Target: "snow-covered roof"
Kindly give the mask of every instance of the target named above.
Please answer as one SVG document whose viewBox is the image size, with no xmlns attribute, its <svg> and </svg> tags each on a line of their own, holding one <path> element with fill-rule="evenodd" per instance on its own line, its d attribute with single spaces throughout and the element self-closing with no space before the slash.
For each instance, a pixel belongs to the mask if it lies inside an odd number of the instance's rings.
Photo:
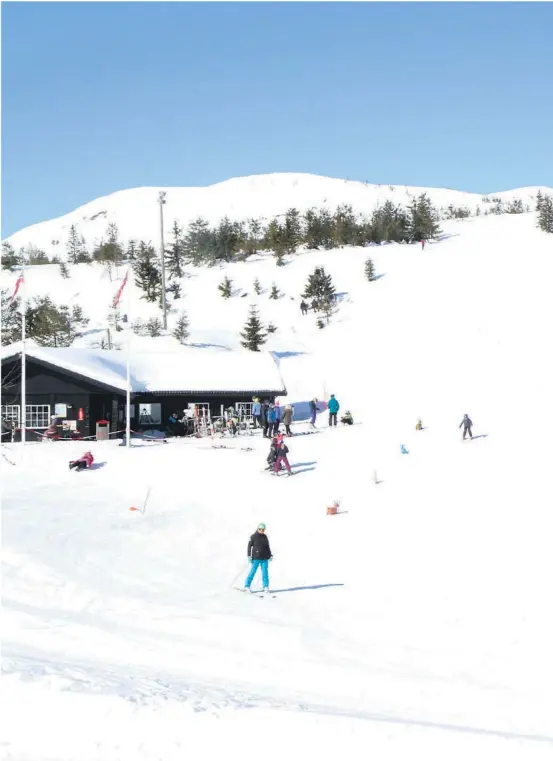
<svg viewBox="0 0 553 761">
<path fill-rule="evenodd" d="M 130 363 L 132 393 L 243 393 L 263 392 L 284 395 L 286 391 L 276 360 L 270 352 L 235 351 L 206 348 L 183 347 L 176 351 L 164 352 L 132 353 Z M 26 345 L 27 356 L 79 375 L 121 391 L 126 391 L 126 352 L 76 348 L 49 348 Z M 21 343 L 2 347 L 0 357 L 2 361 L 21 352 Z"/>
</svg>

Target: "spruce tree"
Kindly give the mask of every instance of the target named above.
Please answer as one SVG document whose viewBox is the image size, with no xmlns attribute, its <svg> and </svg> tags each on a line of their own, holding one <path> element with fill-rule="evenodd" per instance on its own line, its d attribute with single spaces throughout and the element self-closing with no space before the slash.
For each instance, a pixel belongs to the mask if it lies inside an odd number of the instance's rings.
<svg viewBox="0 0 553 761">
<path fill-rule="evenodd" d="M 247 221 L 244 233 L 244 250 L 246 255 L 252 255 L 257 253 L 261 245 L 263 236 L 261 224 L 258 220 L 252 218 Z"/>
<path fill-rule="evenodd" d="M 176 324 L 172 334 L 181 344 L 185 344 L 189 336 L 189 322 L 187 314 L 185 311 L 181 311 L 178 316 Z"/>
<path fill-rule="evenodd" d="M 538 225 L 540 229 L 547 233 L 553 233 L 553 198 L 548 195 L 543 195 L 542 200 L 541 198 L 538 214 Z"/>
<path fill-rule="evenodd" d="M 226 299 L 230 298 L 233 294 L 232 289 L 232 282 L 226 274 L 223 280 L 218 286 L 218 290 L 220 291 L 222 297 Z"/>
<path fill-rule="evenodd" d="M 426 194 L 424 193 L 412 201 L 409 211 L 410 215 L 407 228 L 408 238 L 411 242 L 434 239 L 440 232 L 437 222 L 437 214 Z"/>
<path fill-rule="evenodd" d="M 2 345 L 7 345 L 21 341 L 22 319 L 20 307 L 20 298 L 16 297 L 10 304 L 12 295 L 8 289 L 2 289 L 1 294 L 1 306 L 0 310 L 1 320 L 1 341 Z"/>
<path fill-rule="evenodd" d="M 302 232 L 301 217 L 299 211 L 294 208 L 290 208 L 285 215 L 284 225 L 282 229 L 282 244 L 286 253 L 291 254 L 295 253 L 302 240 Z"/>
<path fill-rule="evenodd" d="M 162 335 L 163 325 L 161 319 L 158 317 L 151 317 L 145 322 L 144 328 L 145 334 L 151 337 L 158 337 Z"/>
<path fill-rule="evenodd" d="M 136 241 L 133 239 L 129 240 L 125 254 L 126 259 L 132 263 L 137 257 L 138 253 L 138 247 Z"/>
<path fill-rule="evenodd" d="M 247 321 L 241 334 L 242 338 L 241 345 L 248 350 L 258 352 L 261 346 L 266 342 L 267 338 L 258 314 L 256 307 L 252 305 L 249 311 L 249 316 Z"/>
<path fill-rule="evenodd" d="M 116 223 L 109 223 L 107 230 L 107 242 L 102 241 L 93 251 L 93 260 L 100 262 L 109 262 L 117 266 L 123 257 L 123 252 L 122 247 L 119 241 L 119 233 Z"/>
<path fill-rule="evenodd" d="M 273 283 L 269 297 L 270 299 L 277 300 L 280 298 L 281 294 L 278 288 L 275 283 Z"/>
<path fill-rule="evenodd" d="M 165 251 L 165 262 L 170 281 L 177 281 L 182 279 L 184 275 L 184 271 L 183 267 L 185 256 L 185 247 L 182 235 L 182 229 L 175 220 L 172 230 L 172 239 L 170 247 Z"/>
<path fill-rule="evenodd" d="M 71 322 L 75 325 L 82 327 L 86 327 L 90 322 L 89 318 L 86 317 L 82 308 L 80 305 L 74 305 L 71 312 Z"/>
<path fill-rule="evenodd" d="M 155 302 L 160 298 L 161 292 L 161 276 L 159 260 L 152 245 L 141 241 L 139 245 L 137 256 L 133 266 L 136 285 L 145 292 L 143 298 L 150 302 Z"/>
<path fill-rule="evenodd" d="M 6 269 L 10 269 L 21 264 L 21 257 L 17 255 L 12 245 L 5 241 L 2 244 L 2 268 Z"/>
<path fill-rule="evenodd" d="M 323 267 L 317 267 L 309 277 L 304 291 L 302 297 L 311 300 L 314 308 L 319 311 L 323 311 L 335 303 L 335 289 L 330 275 L 326 273 Z"/>
<path fill-rule="evenodd" d="M 67 265 L 65 262 L 60 262 L 59 266 L 60 268 L 60 274 L 63 279 L 69 279 L 70 275 Z"/>
<path fill-rule="evenodd" d="M 350 246 L 357 245 L 359 238 L 359 227 L 352 208 L 350 205 L 338 206 L 334 215 L 333 224 L 333 241 L 336 246 Z"/>
<path fill-rule="evenodd" d="M 76 337 L 76 333 L 71 323 L 71 317 L 68 306 L 57 307 L 48 296 L 44 297 L 36 297 L 26 308 L 26 328 L 28 337 L 33 338 L 40 346 L 57 347 L 67 347 L 71 345 Z"/>
<path fill-rule="evenodd" d="M 374 264 L 372 259 L 368 258 L 365 263 L 365 275 L 368 281 L 371 282 L 375 280 L 375 275 Z"/>
<path fill-rule="evenodd" d="M 256 278 L 253 285 L 254 291 L 257 295 L 261 295 L 262 291 L 262 287 L 260 282 L 258 278 Z"/>
<path fill-rule="evenodd" d="M 278 267 L 284 265 L 284 255 L 287 249 L 285 237 L 285 228 L 279 223 L 277 219 L 273 219 L 269 224 L 265 233 L 264 240 L 264 249 L 272 250 Z"/>
<path fill-rule="evenodd" d="M 213 264 L 216 257 L 216 245 L 215 236 L 208 223 L 204 218 L 197 218 L 190 224 L 184 237 L 184 249 L 186 260 L 196 266 L 202 264 Z"/>
</svg>

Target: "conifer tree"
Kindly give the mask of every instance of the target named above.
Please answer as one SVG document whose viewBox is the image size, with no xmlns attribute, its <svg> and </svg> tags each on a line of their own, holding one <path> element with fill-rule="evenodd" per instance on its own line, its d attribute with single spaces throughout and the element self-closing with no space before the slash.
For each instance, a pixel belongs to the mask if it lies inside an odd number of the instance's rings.
<svg viewBox="0 0 553 761">
<path fill-rule="evenodd" d="M 125 254 L 126 259 L 132 262 L 137 258 L 138 254 L 138 247 L 136 241 L 133 239 L 129 240 Z"/>
<path fill-rule="evenodd" d="M 247 256 L 256 254 L 261 246 L 263 234 L 260 222 L 253 218 L 248 220 L 244 233 L 244 251 Z"/>
<path fill-rule="evenodd" d="M 262 291 L 262 287 L 260 282 L 258 278 L 256 278 L 253 285 L 254 291 L 257 295 L 261 295 Z"/>
<path fill-rule="evenodd" d="M 178 316 L 177 321 L 175 327 L 173 331 L 173 336 L 182 344 L 186 343 L 186 342 L 189 337 L 189 322 L 187 314 L 185 311 L 181 311 Z"/>
<path fill-rule="evenodd" d="M 269 297 L 270 299 L 277 300 L 279 299 L 281 294 L 276 284 L 274 283 L 273 283 Z"/>
<path fill-rule="evenodd" d="M 168 274 L 169 285 L 168 283 L 167 291 L 172 294 L 175 300 L 181 298 L 181 286 L 179 281 L 183 278 L 184 274 L 183 266 L 185 257 L 185 247 L 182 235 L 182 229 L 175 220 L 172 230 L 172 241 L 170 247 L 166 250 L 165 259 Z"/>
<path fill-rule="evenodd" d="M 410 207 L 410 215 L 408 223 L 408 237 L 411 242 L 434 239 L 439 233 L 439 227 L 437 223 L 437 215 L 425 193 L 422 193 L 419 197 L 414 199 Z"/>
<path fill-rule="evenodd" d="M 2 244 L 2 269 L 10 269 L 21 264 L 21 257 L 16 254 L 15 250 L 12 245 L 5 241 Z"/>
<path fill-rule="evenodd" d="M 93 260 L 101 262 L 109 262 L 117 266 L 123 257 L 123 252 L 122 247 L 119 241 L 119 234 L 117 225 L 114 223 L 109 223 L 107 230 L 107 242 L 102 241 L 93 251 Z"/>
<path fill-rule="evenodd" d="M 20 298 L 17 297 L 11 302 L 12 295 L 8 289 L 2 289 L 1 294 L 1 306 L 0 310 L 1 320 L 1 341 L 2 345 L 7 345 L 21 341 L 22 319 L 20 307 Z"/>
<path fill-rule="evenodd" d="M 282 229 L 282 237 L 281 241 L 285 251 L 288 254 L 294 254 L 301 242 L 302 236 L 301 216 L 298 210 L 294 208 L 290 208 L 285 215 L 284 225 Z"/>
<path fill-rule="evenodd" d="M 151 317 L 145 322 L 144 328 L 145 334 L 151 337 L 158 337 L 162 335 L 163 325 L 161 319 L 158 317 Z"/>
<path fill-rule="evenodd" d="M 311 299 L 313 306 L 316 310 L 324 311 L 326 307 L 335 302 L 335 289 L 330 275 L 326 273 L 323 267 L 317 267 L 309 277 L 302 298 Z"/>
<path fill-rule="evenodd" d="M 137 257 L 133 265 L 136 285 L 145 292 L 143 298 L 150 302 L 155 302 L 160 298 L 161 292 L 161 275 L 159 261 L 155 251 L 152 245 L 141 241 L 138 250 Z"/>
<path fill-rule="evenodd" d="M 71 317 L 68 306 L 57 307 L 48 295 L 44 297 L 36 297 L 26 308 L 26 328 L 28 337 L 33 338 L 40 346 L 57 347 L 67 347 L 71 345 L 76 337 L 76 333 L 71 323 Z"/>
<path fill-rule="evenodd" d="M 82 327 L 86 327 L 90 322 L 89 318 L 86 317 L 82 308 L 80 305 L 74 305 L 71 312 L 71 322 L 75 325 Z"/>
<path fill-rule="evenodd" d="M 352 246 L 357 244 L 359 239 L 359 226 L 356 219 L 351 205 L 338 206 L 334 215 L 332 235 L 335 246 Z"/>
<path fill-rule="evenodd" d="M 368 281 L 371 282 L 375 280 L 375 275 L 374 264 L 372 259 L 368 258 L 365 263 L 365 275 Z"/>
<path fill-rule="evenodd" d="M 540 229 L 547 233 L 553 233 L 553 198 L 548 195 L 544 195 L 540 201 L 538 215 L 538 225 Z"/>
<path fill-rule="evenodd" d="M 62 261 L 59 265 L 60 269 L 60 274 L 63 279 L 69 279 L 70 275 L 68 268 L 66 263 Z"/>
<path fill-rule="evenodd" d="M 186 234 L 184 238 L 184 248 L 186 260 L 196 266 L 202 264 L 213 264 L 215 260 L 215 235 L 210 229 L 207 221 L 201 217 L 194 220 L 189 226 Z"/>
<path fill-rule="evenodd" d="M 249 316 L 247 321 L 241 334 L 242 338 L 241 345 L 248 350 L 258 352 L 261 346 L 266 342 L 267 338 L 258 314 L 256 307 L 252 305 L 249 311 Z"/>
<path fill-rule="evenodd" d="M 218 286 L 218 290 L 220 291 L 222 297 L 226 299 L 230 298 L 233 294 L 232 289 L 232 282 L 226 274 L 223 280 Z"/>
<path fill-rule="evenodd" d="M 264 240 L 264 247 L 267 249 L 272 250 L 276 259 L 277 266 L 282 266 L 284 263 L 284 255 L 287 249 L 285 237 L 285 228 L 274 218 L 269 224 L 265 233 Z"/>
</svg>

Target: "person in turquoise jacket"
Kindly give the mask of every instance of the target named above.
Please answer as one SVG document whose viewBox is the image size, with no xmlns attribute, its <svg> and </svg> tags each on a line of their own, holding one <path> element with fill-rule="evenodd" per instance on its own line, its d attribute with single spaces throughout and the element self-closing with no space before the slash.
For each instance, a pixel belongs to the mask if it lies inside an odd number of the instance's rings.
<svg viewBox="0 0 553 761">
<path fill-rule="evenodd" d="M 332 393 L 328 402 L 329 418 L 329 426 L 337 426 L 337 414 L 339 410 L 340 406 L 338 401 Z"/>
</svg>

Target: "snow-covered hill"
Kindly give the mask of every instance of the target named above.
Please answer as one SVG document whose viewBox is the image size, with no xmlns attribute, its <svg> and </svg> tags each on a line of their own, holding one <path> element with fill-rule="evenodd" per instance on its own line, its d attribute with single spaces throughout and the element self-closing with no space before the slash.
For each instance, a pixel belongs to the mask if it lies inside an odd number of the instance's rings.
<svg viewBox="0 0 553 761">
<path fill-rule="evenodd" d="M 398 244 L 297 254 L 280 269 L 270 256 L 186 274 L 181 305 L 190 313 L 191 343 L 235 347 L 250 303 L 258 303 L 262 319 L 279 327 L 266 346 L 280 355 L 281 370 L 292 401 L 334 393 L 359 425 L 330 431 L 319 417 L 320 432 L 289 439 L 294 478 L 274 478 L 263 472 L 267 443 L 256 436 L 230 441 L 223 450 L 202 439 L 122 450 L 112 443 L 92 443 L 99 469 L 79 474 L 67 472 L 67 459 L 83 452 L 74 442 L 3 447 L 3 647 L 2 714 L 6 758 L 21 761 L 176 761 L 186 757 L 239 759 L 259 753 L 267 761 L 300 755 L 305 747 L 316 758 L 389 761 L 498 758 L 502 761 L 546 761 L 553 750 L 553 616 L 548 602 L 553 571 L 550 491 L 553 366 L 551 359 L 553 238 L 537 229 L 535 213 L 442 223 L 444 237 L 422 249 Z M 63 281 L 56 266 L 30 268 L 27 288 L 65 303 L 80 303 L 92 320 L 82 344 L 98 339 L 117 285 L 100 266 L 77 265 Z M 266 522 L 275 557 L 270 574 L 278 599 L 258 599 L 236 593 L 231 586 L 243 582 L 247 539 L 261 519 Z M 308 274 L 319 264 L 330 272 L 339 295 L 339 312 L 321 331 L 312 315 L 301 317 L 298 298 Z M 457 427 L 464 412 L 471 414 L 478 439 L 462 442 Z M 136 348 L 179 348 L 172 337 L 136 339 Z M 215 287 L 227 273 L 238 293 L 226 302 Z M 370 283 L 362 277 L 365 257 L 372 256 L 379 279 Z M 159 313 L 134 293 L 135 314 Z M 326 505 L 339 498 L 342 514 L 326 516 Z M 285 295 L 275 302 L 267 297 L 273 280 Z M 252 295 L 255 277 L 266 287 L 263 295 Z M 128 509 L 142 504 L 149 493 L 145 514 Z M 419 416 L 426 430 L 414 431 Z"/>
<path fill-rule="evenodd" d="M 62 259 L 66 257 L 66 247 L 70 226 L 75 225 L 85 240 L 89 249 L 106 237 L 107 225 L 116 223 L 123 243 L 133 239 L 159 244 L 159 207 L 157 201 L 160 189 L 167 192 L 164 210 L 164 227 L 168 237 L 175 220 L 184 227 L 195 218 L 202 217 L 212 223 L 216 223 L 225 216 L 235 220 L 257 219 L 266 220 L 285 213 L 287 209 L 294 207 L 303 212 L 310 208 L 327 208 L 331 210 L 342 204 L 349 204 L 359 214 L 370 215 L 373 209 L 388 200 L 407 206 L 414 197 L 426 192 L 437 209 L 445 209 L 451 204 L 456 207 L 465 207 L 474 213 L 479 205 L 483 214 L 487 206 L 483 198 L 501 198 L 505 203 L 518 197 L 533 210 L 538 186 L 483 195 L 452 190 L 401 186 L 371 185 L 367 183 L 305 174 L 279 173 L 231 179 L 208 187 L 139 188 L 120 191 L 93 201 L 59 218 L 33 225 L 15 233 L 6 240 L 17 250 L 32 245 L 42 250 L 50 257 L 55 255 Z M 552 192 L 551 188 L 543 188 L 543 192 Z"/>
</svg>

